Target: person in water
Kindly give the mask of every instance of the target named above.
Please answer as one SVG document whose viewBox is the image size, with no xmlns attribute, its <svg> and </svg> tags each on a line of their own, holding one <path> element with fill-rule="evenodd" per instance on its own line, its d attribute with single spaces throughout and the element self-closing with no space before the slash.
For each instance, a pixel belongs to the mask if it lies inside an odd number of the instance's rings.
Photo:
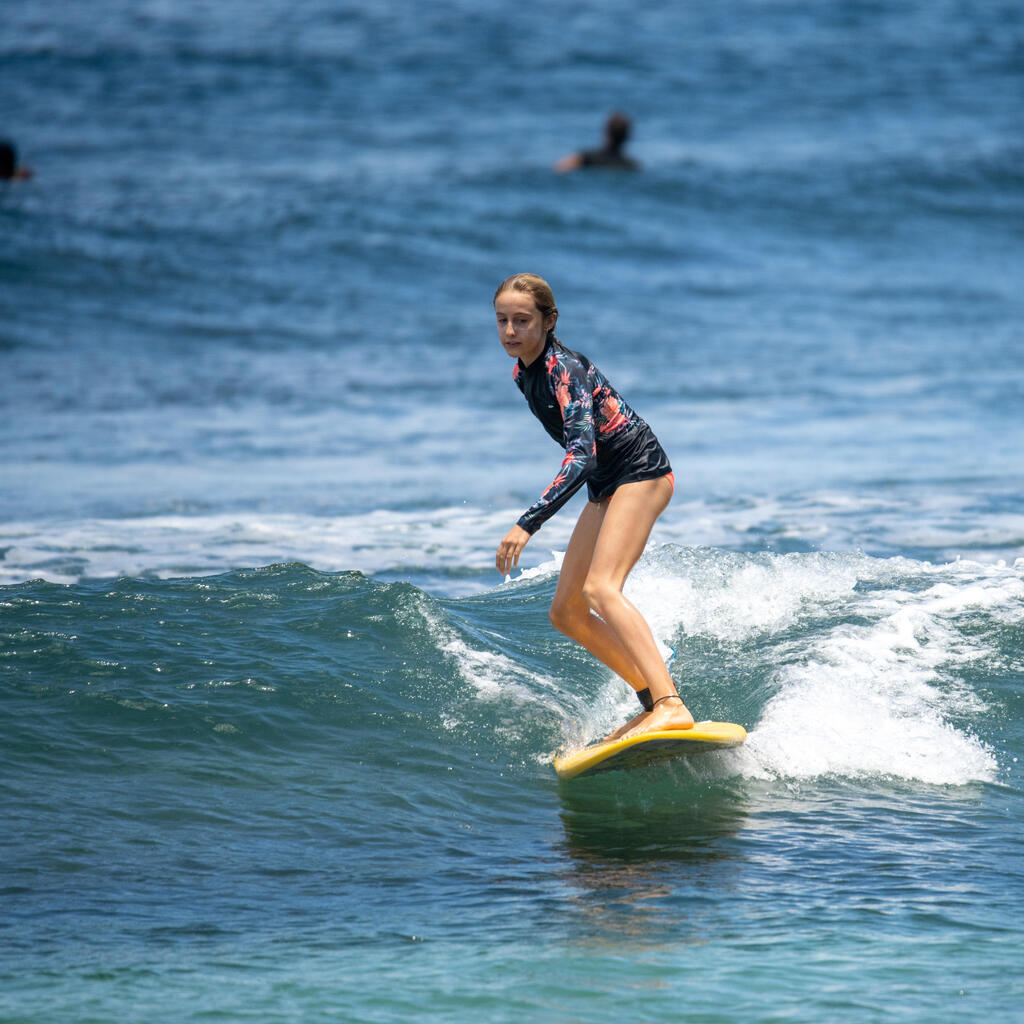
<svg viewBox="0 0 1024 1024">
<path fill-rule="evenodd" d="M 23 180 L 33 177 L 33 172 L 27 167 L 19 166 L 17 150 L 13 142 L 6 140 L 0 140 L 0 180 Z"/>
<path fill-rule="evenodd" d="M 561 467 L 551 484 L 502 539 L 496 552 L 496 567 L 504 576 L 510 573 L 532 535 L 586 483 L 588 498 L 567 546 L 549 616 L 554 627 L 583 646 L 634 689 L 645 711 L 608 737 L 619 738 L 660 730 L 692 728 L 693 718 L 678 693 L 644 617 L 622 593 L 626 578 L 644 551 L 654 523 L 669 504 L 674 489 L 669 459 L 648 425 L 623 400 L 600 371 L 586 357 L 563 346 L 554 333 L 558 312 L 550 286 L 537 275 L 522 273 L 506 278 L 496 291 L 493 301 L 500 343 L 516 363 L 512 375 L 534 415 L 565 452 Z"/>
<path fill-rule="evenodd" d="M 602 147 L 570 154 L 556 162 L 555 170 L 559 172 L 571 171 L 581 168 L 602 168 L 622 170 L 636 170 L 640 167 L 639 163 L 624 153 L 625 144 L 631 134 L 632 126 L 631 120 L 625 113 L 613 112 L 606 120 L 604 134 L 604 143 Z"/>
</svg>

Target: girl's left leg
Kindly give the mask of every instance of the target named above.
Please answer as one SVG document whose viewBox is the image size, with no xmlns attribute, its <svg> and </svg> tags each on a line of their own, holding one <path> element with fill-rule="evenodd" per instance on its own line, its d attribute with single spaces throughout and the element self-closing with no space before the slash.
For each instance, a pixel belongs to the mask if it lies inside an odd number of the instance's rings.
<svg viewBox="0 0 1024 1024">
<path fill-rule="evenodd" d="M 653 731 L 691 728 L 694 720 L 680 697 L 659 652 L 649 627 L 642 615 L 623 594 L 625 580 L 644 550 L 654 523 L 668 505 L 672 492 L 670 480 L 663 478 L 624 484 L 619 487 L 606 507 L 582 590 L 584 600 L 612 630 L 649 689 L 656 707 L 621 735 L 628 736 Z"/>
</svg>

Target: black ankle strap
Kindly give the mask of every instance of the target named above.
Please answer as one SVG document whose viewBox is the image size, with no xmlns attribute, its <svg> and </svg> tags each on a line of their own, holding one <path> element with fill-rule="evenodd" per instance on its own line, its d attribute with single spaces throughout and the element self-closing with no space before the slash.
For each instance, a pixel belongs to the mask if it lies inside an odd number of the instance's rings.
<svg viewBox="0 0 1024 1024">
<path fill-rule="evenodd" d="M 679 700 L 681 704 L 683 703 L 682 698 L 677 694 L 669 694 L 653 702 L 652 709 L 662 702 L 669 699 L 675 699 Z"/>
<path fill-rule="evenodd" d="M 655 705 L 649 688 L 646 688 L 635 693 L 644 710 L 648 712 L 652 711 Z"/>
</svg>

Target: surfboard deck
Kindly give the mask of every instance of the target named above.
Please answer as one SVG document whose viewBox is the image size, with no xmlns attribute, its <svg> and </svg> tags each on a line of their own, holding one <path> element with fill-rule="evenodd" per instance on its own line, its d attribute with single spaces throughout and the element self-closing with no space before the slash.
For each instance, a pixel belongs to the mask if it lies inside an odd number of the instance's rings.
<svg viewBox="0 0 1024 1024">
<path fill-rule="evenodd" d="M 696 723 L 692 729 L 654 732 L 631 738 L 605 741 L 555 759 L 554 766 L 559 777 L 564 780 L 607 771 L 635 768 L 682 756 L 687 756 L 740 745 L 746 740 L 746 730 L 740 725 L 724 722 L 703 721 Z"/>
</svg>

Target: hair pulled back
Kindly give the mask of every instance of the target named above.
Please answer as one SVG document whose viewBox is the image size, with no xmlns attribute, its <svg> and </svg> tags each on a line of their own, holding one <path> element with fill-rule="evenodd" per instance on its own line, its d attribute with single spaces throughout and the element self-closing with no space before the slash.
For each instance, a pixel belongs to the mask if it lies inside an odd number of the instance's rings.
<svg viewBox="0 0 1024 1024">
<path fill-rule="evenodd" d="M 553 315 L 557 322 L 558 311 L 551 288 L 545 280 L 537 275 L 529 273 L 519 273 L 507 277 L 499 286 L 494 295 L 494 303 L 504 291 L 516 291 L 528 294 L 532 297 L 537 308 L 545 319 Z M 557 341 L 553 327 L 547 333 L 547 340 Z"/>
</svg>

